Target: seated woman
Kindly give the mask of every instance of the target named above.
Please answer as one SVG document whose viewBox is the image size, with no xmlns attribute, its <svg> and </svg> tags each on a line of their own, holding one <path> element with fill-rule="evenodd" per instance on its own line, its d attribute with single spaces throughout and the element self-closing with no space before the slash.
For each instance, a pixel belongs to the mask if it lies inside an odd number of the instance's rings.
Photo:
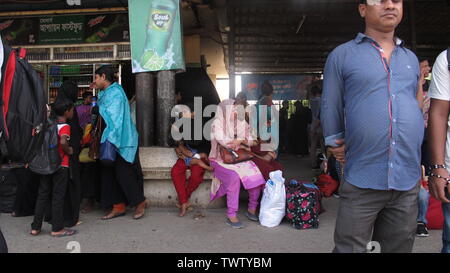
<svg viewBox="0 0 450 273">
<path fill-rule="evenodd" d="M 211 127 L 211 150 L 209 159 L 214 170 L 213 174 L 214 176 L 211 191 L 211 200 L 227 195 L 227 219 L 226 223 L 234 228 L 243 228 L 242 224 L 237 217 L 237 213 L 239 204 L 239 195 L 241 182 L 246 190 L 249 192 L 249 203 L 246 215 L 251 221 L 258 221 L 258 217 L 256 213 L 258 202 L 262 189 L 265 184 L 264 178 L 255 163 L 251 160 L 242 162 L 235 164 L 225 164 L 221 156 L 220 151 L 221 146 L 238 150 L 242 144 L 249 146 L 253 146 L 255 139 L 251 133 L 250 127 L 243 113 L 238 113 L 237 105 L 246 106 L 246 99 L 240 99 L 236 100 L 229 99 L 220 103 L 214 120 Z"/>
</svg>

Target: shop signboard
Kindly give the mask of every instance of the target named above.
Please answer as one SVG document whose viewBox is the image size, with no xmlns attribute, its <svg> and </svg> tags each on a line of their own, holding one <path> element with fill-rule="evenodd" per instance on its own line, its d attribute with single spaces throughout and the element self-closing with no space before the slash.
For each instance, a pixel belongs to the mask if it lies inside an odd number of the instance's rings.
<svg viewBox="0 0 450 273">
<path fill-rule="evenodd" d="M 180 17 L 180 5 L 179 0 L 129 0 L 129 18 L 131 41 L 132 68 L 134 73 L 167 70 L 185 70 L 182 35 L 182 29 Z"/>
<path fill-rule="evenodd" d="M 41 17 L 39 20 L 39 44 L 72 44 L 83 43 L 84 33 L 84 16 L 81 15 L 77 16 L 59 16 Z"/>
<path fill-rule="evenodd" d="M 107 13 L 109 14 L 55 16 L 16 18 L 0 18 L 0 34 L 5 44 L 15 46 L 38 45 L 63 44 L 100 43 L 130 42 L 128 13 Z"/>
</svg>

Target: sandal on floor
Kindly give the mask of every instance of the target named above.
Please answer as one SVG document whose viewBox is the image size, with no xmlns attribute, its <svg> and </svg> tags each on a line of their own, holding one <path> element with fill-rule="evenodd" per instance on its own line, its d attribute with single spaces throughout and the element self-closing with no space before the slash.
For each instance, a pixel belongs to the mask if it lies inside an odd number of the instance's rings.
<svg viewBox="0 0 450 273">
<path fill-rule="evenodd" d="M 143 202 L 138 205 L 135 212 L 133 216 L 133 219 L 138 220 L 142 218 L 145 214 L 145 209 L 148 209 L 150 205 L 149 199 L 148 201 L 146 198 Z"/>
<path fill-rule="evenodd" d="M 120 213 L 110 213 L 102 217 L 101 220 L 108 220 L 123 216 L 125 216 L 126 213 L 124 212 Z"/>
<path fill-rule="evenodd" d="M 66 237 L 71 236 L 76 234 L 78 232 L 75 230 L 69 229 L 65 229 L 63 233 L 55 235 L 51 235 L 51 236 L 60 238 L 62 237 Z"/>
</svg>

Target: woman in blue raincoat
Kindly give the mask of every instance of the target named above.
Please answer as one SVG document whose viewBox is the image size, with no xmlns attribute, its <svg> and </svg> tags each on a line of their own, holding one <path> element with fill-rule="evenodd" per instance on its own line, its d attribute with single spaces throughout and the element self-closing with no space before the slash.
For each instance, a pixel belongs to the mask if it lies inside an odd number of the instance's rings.
<svg viewBox="0 0 450 273">
<path fill-rule="evenodd" d="M 100 141 L 101 145 L 111 144 L 117 152 L 117 156 L 113 164 L 102 165 L 102 206 L 107 207 L 112 207 L 112 210 L 101 219 L 106 220 L 125 215 L 127 205 L 136 208 L 133 218 L 138 220 L 144 216 L 145 210 L 148 206 L 148 202 L 144 196 L 143 181 L 143 176 L 138 153 L 138 134 L 135 125 L 132 120 L 129 106 L 127 98 L 123 89 L 115 80 L 114 71 L 111 66 L 103 66 L 95 71 L 95 84 L 98 89 L 102 90 L 98 96 L 98 101 L 99 111 L 104 123 L 104 130 Z"/>
</svg>

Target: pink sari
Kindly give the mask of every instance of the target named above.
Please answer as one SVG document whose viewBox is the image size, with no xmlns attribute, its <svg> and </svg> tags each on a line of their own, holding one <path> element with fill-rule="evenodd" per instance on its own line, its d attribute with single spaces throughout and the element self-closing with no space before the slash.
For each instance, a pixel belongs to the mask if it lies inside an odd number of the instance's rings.
<svg viewBox="0 0 450 273">
<path fill-rule="evenodd" d="M 238 139 L 255 140 L 251 132 L 249 124 L 244 120 L 241 121 L 237 120 L 234 123 L 234 112 L 235 108 L 234 104 L 234 100 L 229 99 L 220 103 L 217 110 L 216 117 L 212 124 L 211 131 L 211 151 L 209 157 L 210 161 L 214 163 L 215 169 L 213 175 L 211 190 L 211 200 L 221 196 L 226 192 L 227 183 L 223 183 L 215 177 L 223 177 L 223 172 L 227 170 L 235 172 L 239 177 L 243 185 L 246 190 L 255 188 L 265 184 L 265 181 L 259 169 L 253 161 L 247 161 L 236 164 L 224 164 L 219 151 L 220 145 L 224 146 L 228 146 L 228 143 L 234 140 L 236 134 Z"/>
</svg>

